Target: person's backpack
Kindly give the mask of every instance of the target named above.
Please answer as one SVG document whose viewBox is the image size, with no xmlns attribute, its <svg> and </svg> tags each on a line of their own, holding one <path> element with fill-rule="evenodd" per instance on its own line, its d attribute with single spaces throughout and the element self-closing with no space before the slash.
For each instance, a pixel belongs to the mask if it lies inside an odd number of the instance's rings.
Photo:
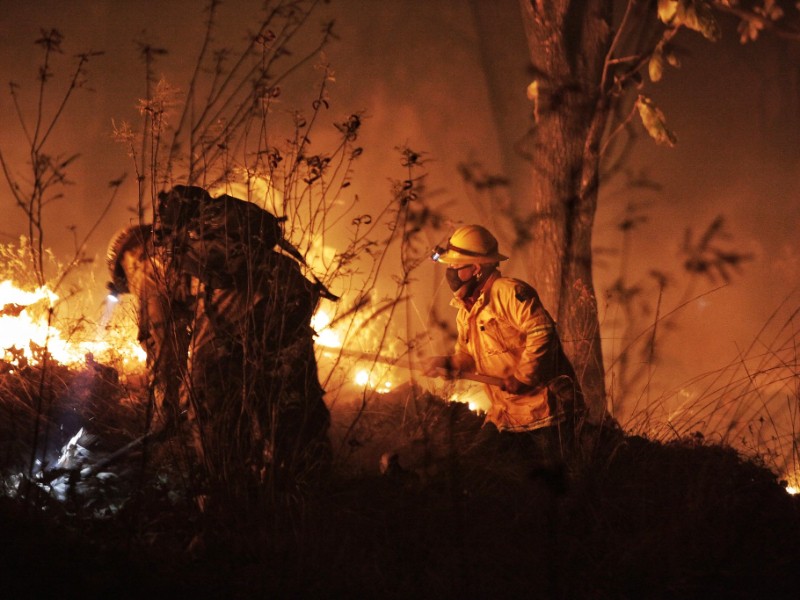
<svg viewBox="0 0 800 600">
<path fill-rule="evenodd" d="M 167 247 L 175 261 L 180 261 L 181 267 L 216 287 L 232 285 L 236 279 L 250 275 L 277 246 L 300 263 L 305 264 L 304 258 L 297 249 L 284 238 L 282 227 L 285 217 L 280 218 L 253 204 L 225 194 L 214 198 L 202 187 L 179 185 L 159 194 L 155 232 L 157 243 Z"/>
<path fill-rule="evenodd" d="M 170 190 L 159 193 L 156 223 L 154 229 L 156 243 L 166 247 L 177 268 L 196 276 L 213 288 L 258 286 L 260 278 L 267 276 L 264 267 L 273 263 L 276 246 L 299 264 L 305 265 L 304 256 L 284 237 L 282 224 L 287 217 L 278 217 L 252 203 L 224 194 L 214 198 L 202 187 L 177 185 Z M 319 281 L 314 278 L 314 284 L 322 297 L 337 300 Z"/>
</svg>

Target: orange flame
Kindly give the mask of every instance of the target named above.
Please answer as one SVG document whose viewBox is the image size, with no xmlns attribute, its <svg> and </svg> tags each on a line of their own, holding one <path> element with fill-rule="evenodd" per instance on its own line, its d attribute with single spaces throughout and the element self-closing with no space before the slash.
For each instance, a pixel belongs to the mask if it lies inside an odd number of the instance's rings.
<svg viewBox="0 0 800 600">
<path fill-rule="evenodd" d="M 3 352 L 3 361 L 17 365 L 22 355 L 29 361 L 37 360 L 36 347 L 44 349 L 59 363 L 70 366 L 76 366 L 84 363 L 88 354 L 99 360 L 121 360 L 122 364 L 132 370 L 141 369 L 146 358 L 141 347 L 136 341 L 136 335 L 128 336 L 117 335 L 113 332 L 102 331 L 91 339 L 76 339 L 76 333 L 66 334 L 52 314 L 59 297 L 46 286 L 30 291 L 18 287 L 12 280 L 0 281 L 0 348 Z"/>
<path fill-rule="evenodd" d="M 357 337 L 359 342 L 370 336 L 368 331 L 365 337 L 362 330 L 358 336 L 348 336 L 347 324 L 334 324 L 330 315 L 323 309 L 318 309 L 312 318 L 311 324 L 316 333 L 315 342 L 320 366 L 324 369 L 337 369 L 343 377 L 356 387 L 369 389 L 381 394 L 392 390 L 394 383 L 390 375 L 390 369 L 386 364 L 376 368 L 373 354 L 347 348 L 353 337 Z M 347 360 L 336 360 L 337 356 Z"/>
</svg>

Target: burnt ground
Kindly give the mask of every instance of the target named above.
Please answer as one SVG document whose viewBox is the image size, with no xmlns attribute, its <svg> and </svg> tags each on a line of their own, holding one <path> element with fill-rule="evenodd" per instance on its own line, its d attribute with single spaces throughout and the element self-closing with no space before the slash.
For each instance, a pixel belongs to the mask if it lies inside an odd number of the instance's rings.
<svg viewBox="0 0 800 600">
<path fill-rule="evenodd" d="M 29 455 L 35 421 L 28 387 L 5 380 L 0 410 L 4 489 L 0 502 L 0 598 L 153 598 L 187 596 L 198 598 L 590 598 L 796 598 L 800 587 L 800 500 L 787 494 L 769 470 L 727 448 L 696 438 L 659 443 L 608 428 L 584 427 L 565 472 L 533 471 L 524 456 L 477 457 L 462 452 L 481 422 L 463 406 L 407 389 L 358 414 L 358 403 L 335 411 L 332 431 L 338 458 L 329 478 L 302 489 L 256 491 L 244 498 L 200 511 L 181 483 L 180 472 L 158 452 L 135 452 L 108 468 L 109 476 L 64 486 L 58 500 L 34 478 L 23 495 L 25 479 L 18 471 Z M 133 437 L 141 426 L 142 411 L 107 373 L 83 374 L 83 383 L 63 371 L 46 407 L 51 422 L 74 420 L 72 431 L 57 427 L 51 435 L 62 444 L 80 423 L 94 432 L 85 442 L 94 460 Z M 382 475 L 379 468 L 381 454 L 398 452 L 399 459 Z"/>
</svg>

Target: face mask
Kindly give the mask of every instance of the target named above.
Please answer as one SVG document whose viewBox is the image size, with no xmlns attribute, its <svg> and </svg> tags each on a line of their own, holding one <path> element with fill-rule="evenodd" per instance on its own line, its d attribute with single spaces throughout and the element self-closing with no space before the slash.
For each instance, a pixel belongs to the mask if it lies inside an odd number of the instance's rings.
<svg viewBox="0 0 800 600">
<path fill-rule="evenodd" d="M 460 279 L 458 270 L 449 268 L 445 272 L 446 280 L 452 292 L 456 292 L 460 288 L 466 283 Z"/>
<path fill-rule="evenodd" d="M 450 288 L 457 297 L 463 299 L 471 296 L 479 284 L 480 278 L 475 275 L 464 281 L 459 278 L 458 269 L 452 269 L 448 268 L 446 271 L 446 279 Z"/>
</svg>

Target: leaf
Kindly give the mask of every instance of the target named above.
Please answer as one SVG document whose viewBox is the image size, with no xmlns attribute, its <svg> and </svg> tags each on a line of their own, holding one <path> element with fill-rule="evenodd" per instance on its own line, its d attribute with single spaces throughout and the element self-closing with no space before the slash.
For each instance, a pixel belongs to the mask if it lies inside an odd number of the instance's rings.
<svg viewBox="0 0 800 600">
<path fill-rule="evenodd" d="M 698 32 L 711 41 L 716 41 L 720 39 L 721 33 L 716 20 L 713 16 L 710 5 L 702 0 L 658 0 L 658 18 L 668 26 L 677 27 L 683 26 Z"/>
<path fill-rule="evenodd" d="M 783 17 L 784 13 L 783 9 L 776 4 L 776 0 L 765 0 L 763 7 L 755 7 L 754 10 L 757 14 L 761 14 L 772 21 L 776 21 Z"/>
<path fill-rule="evenodd" d="M 681 24 L 692 30 L 697 31 L 710 41 L 718 41 L 721 36 L 721 32 L 715 18 L 714 18 L 709 4 L 701 1 L 682 0 L 679 4 L 678 15 Z"/>
<path fill-rule="evenodd" d="M 651 81 L 656 82 L 660 81 L 663 76 L 664 69 L 669 65 L 676 68 L 680 66 L 680 62 L 672 46 L 662 39 L 654 48 L 648 64 L 648 71 Z"/>
<path fill-rule="evenodd" d="M 643 95 L 639 95 L 636 102 L 640 117 L 645 128 L 650 136 L 659 144 L 665 144 L 671 147 L 677 143 L 677 137 L 666 126 L 666 121 L 664 115 L 660 109 L 655 105 L 651 99 Z"/>
<path fill-rule="evenodd" d="M 669 65 L 675 68 L 679 68 L 681 65 L 680 59 L 672 48 L 667 48 L 664 53 L 665 59 Z"/>
<path fill-rule="evenodd" d="M 668 25 L 672 24 L 672 21 L 677 13 L 678 4 L 678 0 L 658 0 L 658 18 L 664 23 Z"/>
<path fill-rule="evenodd" d="M 759 32 L 764 28 L 761 22 L 757 21 L 741 20 L 737 29 L 740 36 L 740 43 L 744 44 L 750 41 L 754 41 L 758 38 Z"/>
<path fill-rule="evenodd" d="M 664 68 L 664 61 L 663 46 L 660 42 L 654 50 L 648 65 L 648 71 L 651 81 L 656 82 L 660 81 L 662 77 Z"/>
<path fill-rule="evenodd" d="M 528 86 L 526 90 L 527 97 L 533 104 L 533 110 L 534 122 L 538 123 L 539 119 L 539 84 L 538 80 L 533 80 Z"/>
</svg>

